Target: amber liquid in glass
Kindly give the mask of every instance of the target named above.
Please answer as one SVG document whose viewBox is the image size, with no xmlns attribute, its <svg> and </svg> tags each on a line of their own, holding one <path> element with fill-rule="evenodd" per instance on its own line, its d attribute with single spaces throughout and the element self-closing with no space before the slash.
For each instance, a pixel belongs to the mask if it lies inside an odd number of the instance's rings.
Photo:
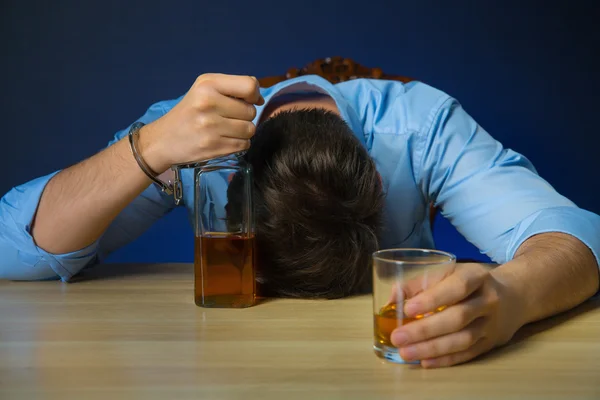
<svg viewBox="0 0 600 400">
<path fill-rule="evenodd" d="M 374 332 L 376 345 L 382 345 L 390 347 L 394 347 L 390 339 L 392 331 L 398 327 L 433 314 L 434 312 L 418 315 L 413 318 L 403 317 L 399 319 L 398 316 L 402 316 L 403 314 L 402 310 L 398 311 L 397 303 L 392 303 L 382 307 L 379 313 L 374 315 Z M 447 307 L 443 306 L 438 308 L 435 312 L 438 312 L 443 310 Z"/>
<path fill-rule="evenodd" d="M 254 236 L 244 236 L 213 233 L 195 238 L 195 302 L 198 306 L 207 307 L 242 308 L 254 305 L 256 300 L 255 263 L 256 253 Z"/>
</svg>

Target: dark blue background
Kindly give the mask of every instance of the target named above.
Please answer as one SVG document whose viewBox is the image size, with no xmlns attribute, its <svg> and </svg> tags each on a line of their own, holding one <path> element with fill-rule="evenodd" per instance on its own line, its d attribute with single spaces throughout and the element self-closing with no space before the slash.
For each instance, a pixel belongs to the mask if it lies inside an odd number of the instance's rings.
<svg viewBox="0 0 600 400">
<path fill-rule="evenodd" d="M 346 1 L 341 3 L 314 1 L 287 2 L 281 1 L 250 2 L 241 0 L 197 1 L 35 1 L 3 0 L 1 4 L 0 35 L 2 41 L 0 130 L 2 137 L 0 193 L 28 180 L 77 162 L 104 147 L 115 132 L 139 117 L 152 102 L 175 97 L 185 92 L 199 73 L 216 72 L 262 76 L 278 74 L 321 57 L 341 55 L 391 73 L 413 76 L 456 96 L 480 124 L 505 144 L 529 157 L 544 178 L 582 207 L 600 213 L 598 178 L 600 164 L 597 98 L 600 88 L 598 52 L 600 45 L 596 2 L 575 1 L 558 3 L 517 1 Z M 137 242 L 113 254 L 112 261 L 189 261 L 193 259 L 191 231 L 182 208 L 158 223 Z M 435 234 L 439 247 L 469 258 L 479 254 L 444 221 L 438 221 Z"/>
</svg>

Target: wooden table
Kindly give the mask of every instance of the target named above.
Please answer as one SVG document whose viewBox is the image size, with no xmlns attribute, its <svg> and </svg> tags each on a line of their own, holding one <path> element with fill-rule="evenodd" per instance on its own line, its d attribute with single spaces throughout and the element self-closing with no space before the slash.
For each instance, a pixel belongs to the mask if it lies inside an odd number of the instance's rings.
<svg viewBox="0 0 600 400">
<path fill-rule="evenodd" d="M 568 313 L 524 328 L 511 344 L 471 363 L 446 369 L 426 370 L 413 366 L 388 364 L 375 357 L 372 348 L 371 297 L 360 297 L 331 301 L 270 300 L 251 308 L 239 310 L 198 308 L 193 303 L 192 266 L 188 264 L 152 265 L 106 265 L 87 272 L 78 282 L 67 284 L 56 282 L 0 282 L 0 399 L 216 399 L 428 399 L 600 399 L 600 311 L 598 302 L 589 302 Z"/>
</svg>

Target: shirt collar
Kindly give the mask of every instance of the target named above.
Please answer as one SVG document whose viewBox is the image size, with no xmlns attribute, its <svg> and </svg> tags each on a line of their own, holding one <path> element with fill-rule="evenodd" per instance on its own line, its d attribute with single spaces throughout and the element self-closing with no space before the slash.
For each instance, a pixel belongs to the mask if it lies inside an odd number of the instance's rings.
<svg viewBox="0 0 600 400">
<path fill-rule="evenodd" d="M 257 115 L 254 121 L 255 125 L 259 121 L 263 111 L 270 101 L 274 98 L 280 95 L 292 93 L 312 93 L 316 92 L 328 95 L 334 100 L 343 120 L 347 123 L 355 135 L 364 146 L 366 146 L 366 139 L 362 125 L 355 111 L 346 100 L 335 86 L 325 79 L 316 75 L 306 75 L 286 80 L 268 88 L 260 89 L 265 100 L 265 104 L 261 106 L 257 106 Z"/>
</svg>

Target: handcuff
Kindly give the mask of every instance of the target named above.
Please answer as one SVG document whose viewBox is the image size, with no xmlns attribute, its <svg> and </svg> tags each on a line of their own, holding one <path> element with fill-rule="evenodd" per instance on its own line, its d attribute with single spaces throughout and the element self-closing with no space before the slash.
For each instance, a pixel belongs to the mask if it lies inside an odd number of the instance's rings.
<svg viewBox="0 0 600 400">
<path fill-rule="evenodd" d="M 194 166 L 197 163 L 189 163 L 173 165 L 171 168 L 174 172 L 175 176 L 173 181 L 165 182 L 157 178 L 158 174 L 149 167 L 139 152 L 137 147 L 137 143 L 139 139 L 139 131 L 146 124 L 139 121 L 133 124 L 130 128 L 128 134 L 131 150 L 136 161 L 141 170 L 160 188 L 160 190 L 168 195 L 173 195 L 176 206 L 180 204 L 183 197 L 183 188 L 181 180 L 181 168 Z"/>
<path fill-rule="evenodd" d="M 174 173 L 174 180 L 165 182 L 157 178 L 158 174 L 149 167 L 139 152 L 137 147 L 137 143 L 139 139 L 139 131 L 146 124 L 140 121 L 131 124 L 128 134 L 129 141 L 132 153 L 139 167 L 160 189 L 163 192 L 174 197 L 175 205 L 180 205 L 183 198 L 183 186 L 181 178 L 181 169 L 188 168 L 195 168 L 204 166 L 215 159 L 204 160 L 191 162 L 186 162 L 172 165 L 171 169 Z M 220 158 L 234 155 L 239 157 L 244 155 L 247 151 L 242 151 L 217 158 Z"/>
</svg>

